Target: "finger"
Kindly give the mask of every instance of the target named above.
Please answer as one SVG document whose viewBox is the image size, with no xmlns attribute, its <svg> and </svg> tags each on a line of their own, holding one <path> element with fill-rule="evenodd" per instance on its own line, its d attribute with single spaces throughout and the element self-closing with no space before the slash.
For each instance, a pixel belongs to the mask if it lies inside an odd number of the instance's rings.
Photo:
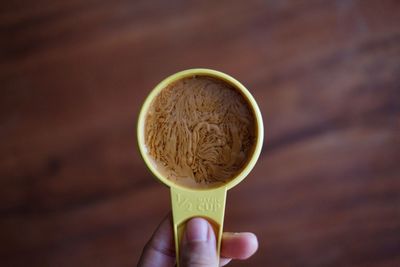
<svg viewBox="0 0 400 267">
<path fill-rule="evenodd" d="M 219 262 L 219 266 L 224 266 L 228 264 L 228 263 L 232 261 L 232 259 L 228 258 L 223 258 L 221 257 Z"/>
<path fill-rule="evenodd" d="M 250 257 L 257 251 L 258 247 L 258 241 L 256 236 L 252 233 L 231 233 L 225 232 L 227 233 L 223 233 L 222 239 L 221 252 L 221 257 L 229 259 L 242 259 L 240 260 L 246 259 Z"/>
<path fill-rule="evenodd" d="M 181 257 L 180 262 L 182 267 L 205 267 L 218 266 L 218 259 L 216 251 L 216 240 L 214 232 L 211 226 L 205 219 L 201 218 L 193 218 L 186 223 L 185 231 L 183 235 L 181 247 Z"/>
<path fill-rule="evenodd" d="M 168 214 L 160 224 L 149 241 L 145 246 L 138 264 L 137 267 L 171 267 L 175 266 L 175 249 L 173 239 L 172 221 L 171 214 Z"/>
</svg>

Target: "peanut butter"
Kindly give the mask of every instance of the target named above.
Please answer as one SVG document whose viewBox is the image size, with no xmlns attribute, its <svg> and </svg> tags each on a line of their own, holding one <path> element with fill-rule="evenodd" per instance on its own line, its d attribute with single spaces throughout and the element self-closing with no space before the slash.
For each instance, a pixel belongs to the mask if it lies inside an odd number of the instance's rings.
<svg viewBox="0 0 400 267">
<path fill-rule="evenodd" d="M 226 82 L 206 76 L 196 76 L 176 81 L 165 88 L 155 97 L 148 111 L 145 124 L 145 141 L 148 151 L 156 166 L 167 178 L 189 187 L 206 187 L 227 182 L 233 178 L 243 168 L 252 152 L 255 141 L 255 127 L 254 116 L 248 103 L 238 91 Z"/>
</svg>

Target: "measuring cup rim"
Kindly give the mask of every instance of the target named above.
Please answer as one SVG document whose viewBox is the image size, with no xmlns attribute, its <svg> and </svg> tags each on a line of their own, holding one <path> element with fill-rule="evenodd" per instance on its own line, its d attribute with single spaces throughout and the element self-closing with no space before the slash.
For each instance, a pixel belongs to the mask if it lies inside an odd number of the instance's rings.
<svg viewBox="0 0 400 267">
<path fill-rule="evenodd" d="M 254 167 L 260 155 L 263 143 L 264 133 L 263 122 L 260 110 L 254 98 L 244 85 L 243 85 L 237 80 L 229 75 L 222 72 L 211 69 L 203 68 L 194 68 L 178 72 L 169 76 L 156 85 L 145 100 L 140 110 L 137 122 L 137 140 L 141 156 L 152 173 L 159 181 L 170 187 L 176 187 L 184 190 L 197 191 L 203 191 L 211 190 L 223 187 L 230 189 L 242 181 Z M 247 101 L 253 112 L 255 118 L 256 128 L 256 141 L 250 158 L 238 174 L 227 182 L 205 188 L 194 188 L 181 185 L 169 179 L 159 171 L 153 163 L 150 155 L 148 154 L 145 142 L 145 122 L 147 112 L 156 96 L 165 88 L 170 84 L 181 79 L 186 78 L 192 76 L 206 76 L 218 79 L 228 83 L 236 89 Z"/>
</svg>

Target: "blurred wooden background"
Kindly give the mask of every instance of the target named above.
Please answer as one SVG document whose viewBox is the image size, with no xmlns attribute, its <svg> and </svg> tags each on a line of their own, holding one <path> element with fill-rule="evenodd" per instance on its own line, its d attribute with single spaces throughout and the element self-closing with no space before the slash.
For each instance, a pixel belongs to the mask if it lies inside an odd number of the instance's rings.
<svg viewBox="0 0 400 267">
<path fill-rule="evenodd" d="M 0 5 L 0 241 L 0 266 L 135 266 L 143 246 L 160 220 L 169 210 L 169 191 L 150 176 L 137 152 L 135 128 L 139 107 L 150 90 L 163 78 L 182 69 L 197 67 L 209 67 L 229 73 L 244 83 L 257 99 L 263 114 L 266 129 L 263 153 L 255 169 L 242 184 L 229 192 L 225 227 L 226 231 L 254 231 L 259 235 L 260 249 L 248 262 L 234 262 L 230 266 L 400 266 L 400 1 L 347 0 L 327 1 L 220 1 L 36 0 L 32 1 L 3 1 Z"/>
</svg>

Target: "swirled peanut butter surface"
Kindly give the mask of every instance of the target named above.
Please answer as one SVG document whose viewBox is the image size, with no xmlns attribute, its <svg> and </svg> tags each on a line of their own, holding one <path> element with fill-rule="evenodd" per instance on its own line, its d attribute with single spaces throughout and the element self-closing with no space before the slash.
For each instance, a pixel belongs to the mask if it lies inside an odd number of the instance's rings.
<svg viewBox="0 0 400 267">
<path fill-rule="evenodd" d="M 148 151 L 159 171 L 175 182 L 193 188 L 215 186 L 226 182 L 235 177 L 248 161 L 248 155 L 252 153 L 255 140 L 255 128 L 254 117 L 248 103 L 238 91 L 228 84 L 220 80 L 205 76 L 195 76 L 176 81 L 165 88 L 156 96 L 150 107 L 146 118 L 145 129 L 145 140 Z"/>
</svg>

